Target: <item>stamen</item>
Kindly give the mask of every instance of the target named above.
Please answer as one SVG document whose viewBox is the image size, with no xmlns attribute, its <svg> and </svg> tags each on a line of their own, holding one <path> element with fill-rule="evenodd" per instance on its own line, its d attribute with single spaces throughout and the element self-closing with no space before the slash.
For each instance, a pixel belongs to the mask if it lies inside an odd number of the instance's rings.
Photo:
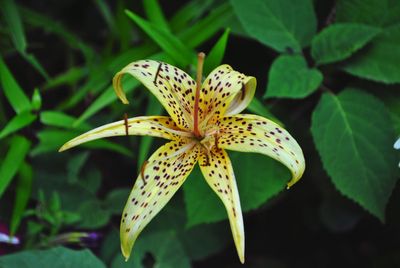
<svg viewBox="0 0 400 268">
<path fill-rule="evenodd" d="M 203 66 L 204 62 L 205 54 L 201 51 L 198 55 L 198 63 L 197 70 L 196 83 L 197 83 L 195 95 L 194 109 L 193 120 L 194 124 L 193 125 L 193 131 L 195 136 L 199 138 L 200 136 L 201 138 L 201 134 L 199 130 L 199 105 L 200 91 L 201 87 Z"/>
<path fill-rule="evenodd" d="M 241 100 L 243 100 L 245 96 L 245 85 L 242 81 L 241 94 Z"/>
<path fill-rule="evenodd" d="M 156 86 L 157 82 L 156 84 L 157 81 L 157 78 L 161 69 L 162 63 L 160 62 L 156 72 L 155 77 L 153 82 Z"/>
<path fill-rule="evenodd" d="M 217 133 L 215 133 L 214 136 L 215 145 L 217 149 L 219 149 L 218 145 L 219 137 Z"/>
<path fill-rule="evenodd" d="M 144 172 L 146 167 L 148 163 L 147 159 L 143 164 L 141 168 L 141 172 L 140 172 L 142 179 L 144 183 L 145 186 L 146 184 L 146 182 Z"/>
<path fill-rule="evenodd" d="M 129 134 L 128 118 L 128 117 L 127 113 L 124 113 L 124 119 L 125 131 L 127 137 Z"/>
</svg>

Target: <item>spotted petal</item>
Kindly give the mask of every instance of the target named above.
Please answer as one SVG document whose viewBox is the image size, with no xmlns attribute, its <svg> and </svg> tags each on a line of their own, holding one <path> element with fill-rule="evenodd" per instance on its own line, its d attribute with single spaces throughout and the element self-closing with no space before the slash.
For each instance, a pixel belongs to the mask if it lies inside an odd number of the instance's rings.
<svg viewBox="0 0 400 268">
<path fill-rule="evenodd" d="M 172 141 L 159 148 L 150 158 L 147 163 L 143 168 L 136 181 L 124 209 L 120 227 L 121 247 L 124 257 L 128 259 L 133 246 L 138 236 L 143 229 L 151 220 L 166 204 L 183 183 L 192 170 L 198 159 L 199 149 L 195 142 L 189 140 Z"/>
<path fill-rule="evenodd" d="M 256 86 L 256 80 L 254 77 L 248 76 L 233 70 L 231 66 L 227 65 L 221 65 L 212 71 L 205 80 L 202 86 L 200 100 L 200 108 L 199 112 L 201 125 L 212 124 L 219 118 L 225 115 L 231 115 L 238 114 L 247 107 L 254 95 Z"/>
<path fill-rule="evenodd" d="M 125 104 L 129 103 L 123 90 L 121 83 L 122 76 L 127 73 L 133 76 L 141 82 L 154 94 L 167 111 L 172 118 L 180 128 L 188 130 L 192 128 L 193 108 L 196 83 L 187 73 L 175 67 L 165 63 L 151 60 L 142 60 L 140 61 L 132 62 L 115 75 L 113 79 L 113 84 L 116 94 Z"/>
<path fill-rule="evenodd" d="M 225 149 L 246 152 L 255 152 L 267 155 L 277 160 L 287 166 L 290 170 L 292 174 L 292 179 L 288 184 L 289 188 L 300 179 L 303 174 L 305 167 L 305 160 L 301 148 L 293 137 L 284 129 L 272 121 L 257 115 L 243 115 L 228 116 L 221 119 L 217 124 L 219 126 L 220 136 L 218 140 L 218 146 Z"/>
<path fill-rule="evenodd" d="M 239 257 L 241 262 L 244 263 L 244 253 L 245 243 L 243 220 L 239 196 L 234 173 L 233 170 L 230 159 L 225 150 L 214 147 L 209 153 L 203 152 L 199 162 L 201 170 L 207 182 L 222 201 L 227 211 L 234 240 Z"/>
<path fill-rule="evenodd" d="M 164 138 L 167 139 L 177 139 L 182 136 L 187 136 L 191 134 L 181 131 L 172 119 L 166 116 L 142 116 L 119 121 L 102 126 L 87 132 L 67 142 L 60 148 L 60 152 L 83 143 L 102 138 L 114 136 L 135 135 L 145 135 Z"/>
</svg>

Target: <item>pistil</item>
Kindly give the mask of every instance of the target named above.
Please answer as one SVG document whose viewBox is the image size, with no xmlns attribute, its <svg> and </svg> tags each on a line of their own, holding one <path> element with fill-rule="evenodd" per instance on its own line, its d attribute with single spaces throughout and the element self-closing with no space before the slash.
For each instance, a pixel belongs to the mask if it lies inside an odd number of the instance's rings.
<svg viewBox="0 0 400 268">
<path fill-rule="evenodd" d="M 198 138 L 202 137 L 199 128 L 199 105 L 200 91 L 202 83 L 202 74 L 205 55 L 202 51 L 198 55 L 197 75 L 196 76 L 196 88 L 194 104 L 193 123 L 193 134 Z"/>
</svg>

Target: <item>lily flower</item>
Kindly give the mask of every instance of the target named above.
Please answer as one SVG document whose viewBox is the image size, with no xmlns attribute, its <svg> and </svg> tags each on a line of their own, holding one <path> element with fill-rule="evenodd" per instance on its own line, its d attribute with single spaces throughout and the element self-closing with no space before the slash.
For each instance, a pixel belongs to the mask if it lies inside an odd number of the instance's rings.
<svg viewBox="0 0 400 268">
<path fill-rule="evenodd" d="M 147 135 L 171 140 L 153 153 L 143 166 L 130 194 L 123 212 L 120 228 L 121 247 L 124 258 L 128 259 L 135 241 L 142 230 L 167 203 L 184 182 L 197 162 L 208 184 L 219 197 L 225 206 L 237 251 L 241 262 L 244 263 L 244 227 L 239 195 L 231 162 L 226 150 L 261 153 L 271 157 L 287 166 L 292 174 L 292 178 L 288 183 L 288 188 L 300 179 L 305 169 L 305 161 L 301 148 L 293 137 L 284 129 L 272 121 L 257 115 L 238 114 L 245 109 L 255 95 L 256 79 L 233 70 L 230 65 L 222 65 L 213 70 L 201 84 L 204 58 L 204 53 L 199 53 L 196 82 L 184 71 L 166 63 L 150 60 L 142 60 L 130 63 L 113 77 L 113 84 L 116 94 L 124 104 L 129 104 L 121 84 L 121 78 L 128 73 L 137 79 L 154 94 L 168 112 L 169 116 L 141 116 L 123 120 L 99 127 L 73 139 L 61 147 L 60 152 L 88 141 L 113 136 L 136 135 Z"/>
</svg>

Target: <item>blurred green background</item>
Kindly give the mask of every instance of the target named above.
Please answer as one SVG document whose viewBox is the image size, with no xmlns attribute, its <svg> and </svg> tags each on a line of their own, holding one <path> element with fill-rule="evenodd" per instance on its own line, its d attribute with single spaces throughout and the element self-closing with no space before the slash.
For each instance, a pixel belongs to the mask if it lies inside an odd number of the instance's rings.
<svg viewBox="0 0 400 268">
<path fill-rule="evenodd" d="M 28 1 L 0 0 L 0 246 L 0 267 L 272 267 L 400 267 L 400 190 L 397 184 L 399 154 L 392 148 L 400 130 L 400 1 L 394 0 L 282 0 L 224 1 L 214 0 L 170 1 L 156 0 Z M 61 154 L 56 151 L 66 141 L 94 127 L 122 119 L 126 112 L 129 116 L 166 114 L 160 104 L 133 78 L 123 81 L 131 105 L 123 105 L 114 94 L 111 81 L 115 73 L 132 61 L 151 58 L 177 66 L 195 77 L 196 52 L 206 52 L 205 75 L 221 63 L 230 64 L 234 69 L 257 78 L 258 83 L 256 95 L 246 112 L 262 115 L 283 125 L 296 139 L 304 151 L 307 167 L 303 179 L 288 191 L 284 188 L 291 175 L 280 163 L 261 155 L 230 153 L 238 184 L 244 216 L 246 239 L 246 263 L 241 265 L 237 256 L 223 206 L 196 169 L 171 201 L 140 235 L 129 262 L 125 263 L 120 252 L 118 228 L 123 206 L 143 162 L 164 141 L 147 137 L 120 137 L 92 142 Z"/>
</svg>

